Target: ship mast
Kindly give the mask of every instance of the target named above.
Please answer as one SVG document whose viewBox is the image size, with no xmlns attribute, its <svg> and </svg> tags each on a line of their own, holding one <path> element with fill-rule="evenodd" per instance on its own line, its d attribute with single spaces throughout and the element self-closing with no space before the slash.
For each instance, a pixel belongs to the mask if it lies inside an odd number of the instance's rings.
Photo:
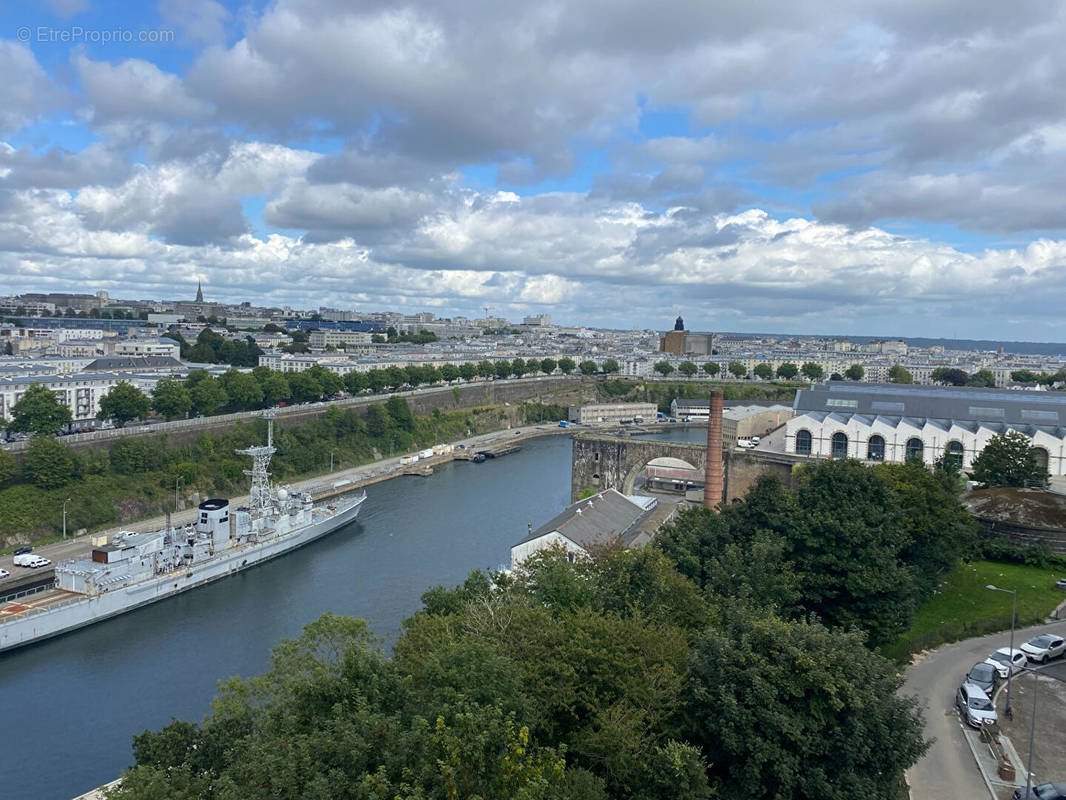
<svg viewBox="0 0 1066 800">
<path fill-rule="evenodd" d="M 250 500 L 249 506 L 251 510 L 264 509 L 270 506 L 270 475 L 268 468 L 272 456 L 276 451 L 272 444 L 273 422 L 275 415 L 272 410 L 266 410 L 262 417 L 267 420 L 268 429 L 266 446 L 257 446 L 235 451 L 239 454 L 251 456 L 253 463 L 252 470 L 244 470 L 244 474 L 251 477 Z"/>
</svg>

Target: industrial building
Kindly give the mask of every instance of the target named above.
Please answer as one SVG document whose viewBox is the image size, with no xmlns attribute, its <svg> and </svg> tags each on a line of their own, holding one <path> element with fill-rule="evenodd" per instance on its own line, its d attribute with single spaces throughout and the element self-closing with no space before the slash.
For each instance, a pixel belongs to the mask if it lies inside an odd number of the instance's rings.
<svg viewBox="0 0 1066 800">
<path fill-rule="evenodd" d="M 794 404 L 795 416 L 786 423 L 781 444 L 786 452 L 818 458 L 854 458 L 869 462 L 901 462 L 916 458 L 930 465 L 946 453 L 956 459 L 964 470 L 971 468 L 973 461 L 992 437 L 1011 429 L 1022 433 L 1030 439 L 1038 457 L 1052 475 L 1066 475 L 1066 394 L 964 387 L 944 388 L 912 385 L 848 383 L 833 381 L 798 390 Z"/>
<path fill-rule="evenodd" d="M 649 422 L 657 419 L 658 407 L 652 403 L 598 403 L 573 406 L 569 407 L 569 420 L 574 423 L 588 425 L 614 425 L 633 422 Z"/>
</svg>

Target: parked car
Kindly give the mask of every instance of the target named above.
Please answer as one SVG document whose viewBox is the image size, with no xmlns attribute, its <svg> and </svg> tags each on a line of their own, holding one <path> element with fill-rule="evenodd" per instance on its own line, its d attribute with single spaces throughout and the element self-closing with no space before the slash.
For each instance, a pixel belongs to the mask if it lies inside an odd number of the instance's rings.
<svg viewBox="0 0 1066 800">
<path fill-rule="evenodd" d="M 1066 782 L 1058 782 L 1054 783 L 1047 783 L 1032 787 L 1027 793 L 1024 787 L 1016 789 L 1012 796 L 1012 800 L 1066 800 Z"/>
<path fill-rule="evenodd" d="M 14 551 L 15 556 L 21 555 L 32 552 L 33 547 L 27 546 L 25 547 L 19 548 Z"/>
<path fill-rule="evenodd" d="M 1066 590 L 1066 576 L 1056 581 L 1055 587 L 1062 590 Z"/>
<path fill-rule="evenodd" d="M 1028 662 L 1026 655 L 1022 650 L 1015 648 L 1013 651 L 1008 647 L 998 649 L 987 658 L 985 662 L 990 664 L 996 668 L 1001 678 L 1007 678 L 1011 671 L 1017 671 L 1025 667 Z"/>
<path fill-rule="evenodd" d="M 1060 636 L 1049 634 L 1042 634 L 1021 645 L 1021 649 L 1025 652 L 1029 660 L 1038 663 L 1043 663 L 1049 659 L 1061 656 L 1066 652 L 1066 639 Z"/>
<path fill-rule="evenodd" d="M 970 671 L 966 674 L 965 681 L 975 685 L 982 689 L 987 695 L 992 696 L 999 684 L 1000 678 L 998 671 L 994 666 L 985 662 L 979 662 L 972 667 Z"/>
<path fill-rule="evenodd" d="M 0 579 L 2 579 L 7 577 L 11 574 L 7 570 L 0 568 Z"/>
<path fill-rule="evenodd" d="M 970 683 L 964 683 L 958 687 L 956 694 L 956 704 L 963 718 L 969 725 L 978 728 L 983 724 L 997 721 L 997 715 L 989 696 L 977 685 Z"/>
</svg>

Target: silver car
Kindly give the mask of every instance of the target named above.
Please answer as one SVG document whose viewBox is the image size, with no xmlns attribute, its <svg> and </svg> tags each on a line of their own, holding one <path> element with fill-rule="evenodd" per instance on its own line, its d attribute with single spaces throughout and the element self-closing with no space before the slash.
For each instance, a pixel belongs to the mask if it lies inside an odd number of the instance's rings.
<svg viewBox="0 0 1066 800">
<path fill-rule="evenodd" d="M 997 721 L 997 715 L 993 705 L 987 694 L 975 684 L 969 683 L 964 683 L 957 688 L 956 703 L 964 720 L 973 727 L 980 728 L 983 724 Z"/>
<path fill-rule="evenodd" d="M 1021 649 L 1032 662 L 1043 663 L 1049 659 L 1061 656 L 1066 652 L 1066 640 L 1061 636 L 1049 634 L 1042 634 L 1021 645 Z"/>
</svg>

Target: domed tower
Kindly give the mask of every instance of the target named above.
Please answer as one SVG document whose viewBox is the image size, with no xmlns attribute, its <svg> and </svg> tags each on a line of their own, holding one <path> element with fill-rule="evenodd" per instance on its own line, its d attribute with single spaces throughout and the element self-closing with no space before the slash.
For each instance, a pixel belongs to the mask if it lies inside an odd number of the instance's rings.
<svg viewBox="0 0 1066 800">
<path fill-rule="evenodd" d="M 683 318 L 679 315 L 675 320 L 674 329 L 676 331 L 681 331 L 685 330 Z"/>
</svg>

